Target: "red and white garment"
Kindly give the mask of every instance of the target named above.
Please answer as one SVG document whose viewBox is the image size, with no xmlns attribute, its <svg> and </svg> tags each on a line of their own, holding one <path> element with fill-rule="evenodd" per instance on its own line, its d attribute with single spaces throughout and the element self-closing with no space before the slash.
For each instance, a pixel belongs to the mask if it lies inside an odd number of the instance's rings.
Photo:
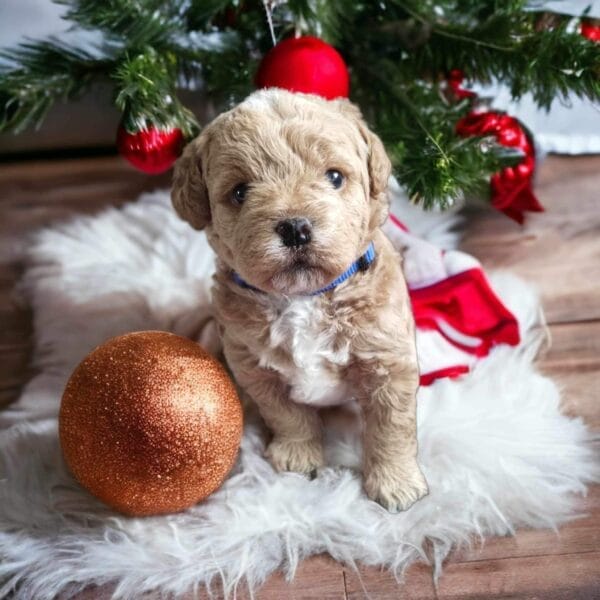
<svg viewBox="0 0 600 600">
<path fill-rule="evenodd" d="M 404 261 L 403 267 L 411 299 L 417 327 L 416 341 L 421 375 L 421 385 L 426 386 L 443 377 L 454 378 L 469 372 L 475 362 L 488 354 L 493 346 L 500 344 L 517 345 L 520 340 L 518 323 L 514 315 L 505 307 L 491 288 L 479 262 L 468 254 L 455 250 L 441 250 L 433 244 L 410 233 L 406 226 L 393 214 L 382 228 L 397 249 L 402 250 Z"/>
</svg>

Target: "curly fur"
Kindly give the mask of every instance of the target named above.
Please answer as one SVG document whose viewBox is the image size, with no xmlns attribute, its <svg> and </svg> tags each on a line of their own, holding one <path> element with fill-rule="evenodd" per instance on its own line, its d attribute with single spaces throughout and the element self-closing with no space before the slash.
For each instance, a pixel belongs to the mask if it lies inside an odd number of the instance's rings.
<svg viewBox="0 0 600 600">
<path fill-rule="evenodd" d="M 186 150 L 174 173 L 173 202 L 177 212 L 197 228 L 205 227 L 208 240 L 219 258 L 213 297 L 217 321 L 221 327 L 225 358 L 237 381 L 256 404 L 274 437 L 266 453 L 275 468 L 313 474 L 324 465 L 321 420 L 316 408 L 357 398 L 365 415 L 365 488 L 368 495 L 391 511 L 403 510 L 427 493 L 427 485 L 416 461 L 415 398 L 419 380 L 413 318 L 398 255 L 380 229 L 388 213 L 388 183 L 391 165 L 380 140 L 367 128 L 357 108 L 345 100 L 327 101 L 315 96 L 294 94 L 283 90 L 258 91 L 232 110 L 217 117 Z M 299 250 L 285 247 L 275 230 L 282 218 L 307 218 L 313 226 L 312 242 L 302 248 L 303 267 L 295 268 Z M 301 296 L 330 283 L 374 242 L 377 257 L 371 268 L 324 294 L 309 298 Z M 341 189 L 335 189 L 324 175 L 330 169 L 339 170 L 345 178 Z M 241 206 L 232 201 L 232 190 L 241 183 L 248 185 L 247 197 Z M 248 282 L 266 293 L 240 287 L 231 277 L 235 270 Z"/>
</svg>

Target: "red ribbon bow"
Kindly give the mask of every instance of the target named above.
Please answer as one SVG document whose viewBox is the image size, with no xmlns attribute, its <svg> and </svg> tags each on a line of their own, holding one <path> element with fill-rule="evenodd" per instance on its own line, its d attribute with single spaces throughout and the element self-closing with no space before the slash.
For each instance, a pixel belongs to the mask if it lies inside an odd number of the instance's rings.
<svg viewBox="0 0 600 600">
<path fill-rule="evenodd" d="M 474 112 L 459 120 L 456 126 L 457 133 L 462 136 L 494 136 L 498 143 L 504 146 L 519 148 L 524 154 L 523 160 L 517 165 L 513 167 L 507 167 L 492 176 L 490 181 L 492 205 L 520 224 L 524 223 L 524 211 L 541 212 L 545 211 L 532 191 L 532 183 L 535 166 L 535 150 L 532 142 L 519 122 L 509 115 L 498 112 Z"/>
</svg>

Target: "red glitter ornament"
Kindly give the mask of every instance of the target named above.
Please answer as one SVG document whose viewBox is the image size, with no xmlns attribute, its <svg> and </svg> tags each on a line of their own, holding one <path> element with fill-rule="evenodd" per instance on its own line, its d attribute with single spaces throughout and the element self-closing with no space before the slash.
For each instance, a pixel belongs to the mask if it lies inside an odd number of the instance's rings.
<svg viewBox="0 0 600 600">
<path fill-rule="evenodd" d="M 280 42 L 265 55 L 259 67 L 256 77 L 256 84 L 258 88 L 276 87 L 298 92 L 317 94 L 327 99 L 333 99 L 339 97 L 348 97 L 349 91 L 349 76 L 346 64 L 340 54 L 331 46 L 319 38 L 308 36 L 289 38 Z"/>
<path fill-rule="evenodd" d="M 135 133 L 129 133 L 122 125 L 118 127 L 117 138 L 117 146 L 120 154 L 139 170 L 149 174 L 159 174 L 169 169 L 174 163 L 180 154 L 184 144 L 184 138 L 181 130 L 177 128 L 166 129 L 162 130 L 154 127 L 150 127 Z"/>
<path fill-rule="evenodd" d="M 600 20 L 596 19 L 589 20 L 584 20 L 582 21 L 580 30 L 582 35 L 592 41 L 596 42 L 600 42 Z"/>
<path fill-rule="evenodd" d="M 498 143 L 504 146 L 518 148 L 523 152 L 524 157 L 518 165 L 505 168 L 492 176 L 490 181 L 492 205 L 520 224 L 524 222 L 524 211 L 543 212 L 544 209 L 532 191 L 532 183 L 535 167 L 535 152 L 533 144 L 522 126 L 514 117 L 498 112 L 474 112 L 459 120 L 455 128 L 458 134 L 465 137 L 474 136 L 494 136 Z"/>
</svg>

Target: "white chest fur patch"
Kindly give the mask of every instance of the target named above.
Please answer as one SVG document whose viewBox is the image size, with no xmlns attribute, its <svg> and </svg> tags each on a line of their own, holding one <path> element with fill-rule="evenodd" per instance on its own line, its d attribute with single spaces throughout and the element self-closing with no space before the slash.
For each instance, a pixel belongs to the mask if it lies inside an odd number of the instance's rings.
<svg viewBox="0 0 600 600">
<path fill-rule="evenodd" d="M 319 406 L 326 406 L 343 403 L 351 399 L 350 388 L 340 376 L 340 368 L 348 364 L 350 358 L 349 341 L 340 342 L 335 330 L 335 323 L 325 317 L 316 298 L 298 298 L 282 304 L 270 326 L 270 343 L 261 356 L 260 365 L 278 370 L 291 387 L 291 399 L 297 402 Z"/>
</svg>

